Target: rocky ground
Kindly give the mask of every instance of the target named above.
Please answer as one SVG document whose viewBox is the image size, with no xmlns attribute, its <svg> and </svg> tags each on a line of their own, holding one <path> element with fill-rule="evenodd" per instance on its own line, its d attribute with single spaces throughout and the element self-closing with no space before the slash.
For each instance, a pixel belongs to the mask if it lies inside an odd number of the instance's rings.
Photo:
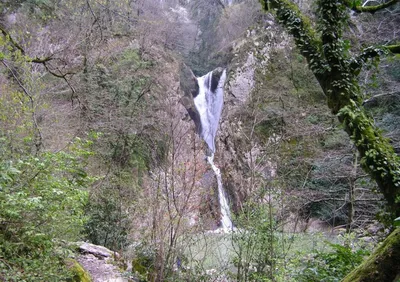
<svg viewBox="0 0 400 282">
<path fill-rule="evenodd" d="M 92 279 L 92 282 L 128 282 L 129 280 L 123 276 L 122 272 L 118 266 L 117 261 L 120 255 L 104 247 L 91 244 L 87 243 L 82 243 L 79 248 L 80 254 L 77 259 L 77 260 L 81 265 L 90 275 Z"/>
</svg>

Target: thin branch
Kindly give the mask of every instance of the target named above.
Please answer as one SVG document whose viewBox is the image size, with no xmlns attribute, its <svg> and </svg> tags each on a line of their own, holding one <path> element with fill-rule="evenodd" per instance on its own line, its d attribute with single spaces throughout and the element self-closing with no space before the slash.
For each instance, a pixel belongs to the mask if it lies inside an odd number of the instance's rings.
<svg viewBox="0 0 400 282">
<path fill-rule="evenodd" d="M 400 96 L 400 92 L 398 91 L 393 91 L 395 92 L 391 92 L 383 93 L 375 95 L 372 97 L 363 101 L 363 105 L 367 104 L 371 102 L 372 102 L 378 98 L 385 96 Z"/>
<path fill-rule="evenodd" d="M 14 40 L 12 36 L 0 25 L 0 30 L 4 37 L 6 37 L 10 42 L 14 48 L 20 51 L 22 55 L 25 55 L 25 51 L 24 49 L 18 42 Z M 43 63 L 52 60 L 51 56 L 43 58 L 34 57 L 36 58 L 30 58 L 27 60 L 28 62 L 37 63 Z"/>
<path fill-rule="evenodd" d="M 24 56 L 25 52 L 24 49 L 19 45 L 5 29 L 0 25 L 0 30 L 4 37 L 6 37 L 16 49 L 18 49 Z"/>
<path fill-rule="evenodd" d="M 389 7 L 394 5 L 400 1 L 400 0 L 391 0 L 385 3 L 377 5 L 369 6 L 358 6 L 354 5 L 354 1 L 350 0 L 347 0 L 346 2 L 347 6 L 351 8 L 353 11 L 357 12 L 361 12 L 374 13 L 378 11 Z"/>
<path fill-rule="evenodd" d="M 36 153 L 38 153 L 42 144 L 42 136 L 41 131 L 37 122 L 36 112 L 34 109 L 34 101 L 33 97 L 29 92 L 24 86 L 14 71 L 9 66 L 5 61 L 6 60 L 1 60 L 2 64 L 8 69 L 18 84 L 25 94 L 29 99 L 31 105 L 32 113 L 32 117 L 33 123 L 37 133 L 37 136 L 35 144 L 36 148 Z"/>
</svg>

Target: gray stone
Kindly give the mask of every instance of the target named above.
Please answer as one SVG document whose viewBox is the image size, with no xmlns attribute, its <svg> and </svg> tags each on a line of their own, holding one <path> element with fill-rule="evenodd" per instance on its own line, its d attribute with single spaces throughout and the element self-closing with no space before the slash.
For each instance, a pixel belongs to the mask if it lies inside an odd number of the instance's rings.
<svg viewBox="0 0 400 282">
<path fill-rule="evenodd" d="M 88 243 L 84 242 L 86 243 L 81 244 L 79 247 L 80 252 L 86 254 L 91 254 L 97 257 L 101 258 L 101 257 L 105 258 L 112 257 L 112 255 L 115 253 L 110 250 L 102 246 L 100 246 Z"/>
</svg>

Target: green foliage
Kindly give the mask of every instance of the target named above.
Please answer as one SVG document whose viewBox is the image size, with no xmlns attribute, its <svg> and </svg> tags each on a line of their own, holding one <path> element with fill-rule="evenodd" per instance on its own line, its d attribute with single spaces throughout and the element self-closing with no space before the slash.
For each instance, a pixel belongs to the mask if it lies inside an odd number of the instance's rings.
<svg viewBox="0 0 400 282">
<path fill-rule="evenodd" d="M 135 257 L 132 261 L 132 272 L 133 272 L 139 277 L 141 282 L 144 282 L 149 281 L 149 275 L 154 272 L 155 268 L 155 261 L 156 251 L 153 246 L 150 246 L 146 244 L 138 244 L 135 248 Z"/>
<path fill-rule="evenodd" d="M 88 148 L 91 142 L 79 140 L 70 146 L 69 151 L 62 151 L 55 153 L 45 152 L 35 156 L 28 155 L 18 159 L 3 159 L 0 163 L 0 202 L 1 206 L 0 215 L 1 226 L 0 231 L 0 256 L 1 260 L 0 271 L 2 277 L 6 280 L 15 279 L 10 281 L 50 281 L 68 276 L 62 262 L 62 254 L 55 253 L 55 248 L 58 240 L 77 240 L 84 222 L 83 207 L 87 200 L 87 194 L 86 189 L 93 179 L 88 176 L 84 168 L 84 159 L 91 154 Z M 8 156 L 3 151 L 1 156 Z"/>
<path fill-rule="evenodd" d="M 270 279 L 274 279 L 275 275 L 277 260 L 280 255 L 277 247 L 278 243 L 278 238 L 276 234 L 277 224 L 272 218 L 270 207 L 261 205 L 254 203 L 247 202 L 241 214 L 236 218 L 235 223 L 239 228 L 232 233 L 232 242 L 235 253 L 233 261 L 237 269 L 236 281 L 270 281 Z"/>
<path fill-rule="evenodd" d="M 127 212 L 123 210 L 123 206 L 119 202 L 119 195 L 112 195 L 112 189 L 111 191 L 106 188 L 103 188 L 103 192 L 98 199 L 93 199 L 85 206 L 85 213 L 89 218 L 85 225 L 85 228 L 84 232 L 87 239 L 94 244 L 101 245 L 114 250 L 120 250 L 127 246 L 127 238 L 130 228 L 129 220 Z"/>
<path fill-rule="evenodd" d="M 345 275 L 349 273 L 353 269 L 360 264 L 369 253 L 366 249 L 361 248 L 357 250 L 353 250 L 351 247 L 338 244 L 334 244 L 327 242 L 326 244 L 332 248 L 332 250 L 327 252 L 323 251 L 318 251 L 309 258 L 301 271 L 302 273 L 296 277 L 296 281 L 303 282 L 332 282 L 341 281 Z"/>
</svg>

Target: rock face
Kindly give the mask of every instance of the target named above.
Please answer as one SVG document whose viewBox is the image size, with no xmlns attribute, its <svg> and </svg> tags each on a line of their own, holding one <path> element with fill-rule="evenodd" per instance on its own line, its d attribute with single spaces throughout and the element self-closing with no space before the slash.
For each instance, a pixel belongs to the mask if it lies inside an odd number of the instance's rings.
<svg viewBox="0 0 400 282">
<path fill-rule="evenodd" d="M 124 278 L 119 268 L 116 266 L 115 259 L 119 257 L 118 253 L 116 253 L 104 247 L 88 243 L 82 243 L 79 247 L 80 254 L 77 259 L 80 265 L 89 273 L 91 277 L 93 282 L 128 282 L 128 279 Z"/>
<path fill-rule="evenodd" d="M 254 144 L 249 143 L 245 134 L 244 121 L 248 118 L 245 113 L 253 111 L 247 107 L 258 82 L 256 73 L 266 69 L 274 52 L 281 49 L 288 44 L 286 36 L 278 32 L 278 27 L 267 21 L 267 28 L 257 27 L 247 31 L 244 37 L 232 42 L 228 52 L 231 59 L 222 66 L 227 68 L 226 81 L 224 88 L 224 108 L 221 115 L 221 120 L 219 132 L 208 141 L 204 137 L 204 130 L 196 101 L 199 88 L 196 77 L 187 65 L 182 64 L 180 70 L 180 88 L 184 94 L 180 100 L 187 112 L 187 117 L 194 121 L 196 131 L 206 142 L 211 151 L 216 153 L 215 160 L 221 168 L 224 186 L 229 197 L 230 204 L 235 212 L 240 210 L 242 204 L 252 191 L 249 170 L 253 170 L 266 179 L 271 180 L 276 173 L 276 163 L 262 156 L 263 152 L 261 144 L 254 140 Z M 219 214 L 210 198 L 216 197 L 216 195 L 202 196 L 208 199 L 208 205 L 202 205 L 201 214 L 210 214 L 214 217 Z M 218 78 L 222 76 L 221 67 L 213 71 L 211 76 Z M 252 166 L 255 159 L 262 159 L 263 161 L 253 168 Z M 215 191 L 215 187 L 207 186 L 206 191 Z M 210 60 L 209 65 L 212 70 L 214 61 Z M 210 218 L 208 222 L 214 222 Z M 210 84 L 212 89 L 212 80 Z M 262 48 L 259 46 L 267 46 Z"/>
</svg>

